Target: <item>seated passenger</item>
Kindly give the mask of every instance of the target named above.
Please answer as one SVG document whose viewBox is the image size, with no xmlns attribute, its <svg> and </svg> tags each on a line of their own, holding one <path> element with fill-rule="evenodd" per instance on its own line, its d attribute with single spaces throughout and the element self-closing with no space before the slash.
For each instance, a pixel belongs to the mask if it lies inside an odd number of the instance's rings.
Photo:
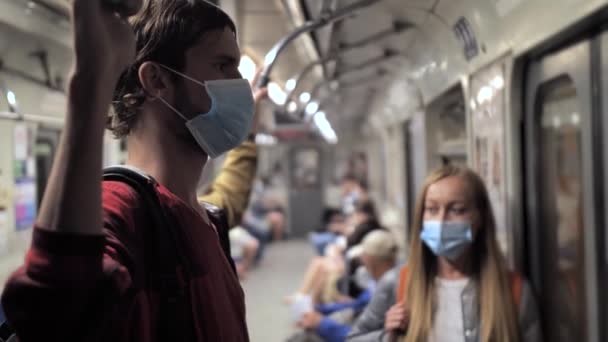
<svg viewBox="0 0 608 342">
<path fill-rule="evenodd" d="M 357 178 L 351 174 L 346 174 L 343 178 L 341 183 L 342 199 L 342 210 L 345 215 L 349 215 L 354 212 L 357 204 L 361 202 L 369 200 L 367 192 L 367 187 Z"/>
<path fill-rule="evenodd" d="M 495 222 L 486 188 L 479 176 L 469 169 L 455 166 L 446 166 L 429 175 L 418 200 L 411 233 L 408 264 L 401 269 L 397 302 L 386 314 L 384 329 L 388 335 L 405 342 L 422 341 L 479 341 L 486 342 L 541 341 L 539 319 L 535 300 L 529 285 L 519 274 L 508 271 L 504 258 L 498 246 Z"/>
<path fill-rule="evenodd" d="M 230 230 L 229 235 L 231 256 L 236 266 L 237 273 L 240 279 L 244 279 L 246 276 L 248 271 L 254 266 L 259 247 L 259 241 L 245 230 L 244 228 L 238 226 Z"/>
<path fill-rule="evenodd" d="M 274 198 L 272 194 L 268 193 L 268 186 L 263 186 L 257 188 L 252 197 L 250 205 L 243 219 L 242 226 L 258 239 L 263 246 L 268 243 L 274 240 L 282 240 L 285 232 L 285 216 L 284 211 L 278 200 Z M 261 183 L 266 183 L 269 181 L 264 181 Z"/>
<path fill-rule="evenodd" d="M 259 242 L 259 247 L 256 256 L 256 262 L 260 261 L 263 255 L 266 245 L 271 241 L 272 237 L 271 226 L 266 216 L 267 212 L 261 202 L 253 202 L 247 210 L 246 210 L 242 220 L 241 226 L 252 236 Z"/>
<path fill-rule="evenodd" d="M 366 290 L 361 293 L 356 299 L 350 301 L 319 305 L 316 307 L 316 311 L 305 314 L 297 325 L 305 329 L 315 331 L 325 342 L 343 342 L 351 329 L 349 322 L 343 317 L 351 317 L 361 312 L 369 303 L 376 286 L 376 282 L 381 282 L 386 278 L 396 279 L 394 268 L 396 259 L 397 245 L 394 236 L 390 233 L 386 231 L 373 231 L 364 238 L 362 243 L 357 248 L 356 254 L 360 254 L 360 258 L 366 270 L 371 276 L 372 280 Z M 395 282 L 393 279 L 392 284 L 391 288 L 393 288 Z"/>
<path fill-rule="evenodd" d="M 387 336 L 384 331 L 385 316 L 388 310 L 396 303 L 398 279 L 399 272 L 402 267 L 396 267 L 386 273 L 378 283 L 369 304 L 365 307 L 364 311 L 360 314 L 352 325 L 352 326 L 346 341 L 361 342 L 372 342 L 383 341 L 383 336 Z"/>
<path fill-rule="evenodd" d="M 343 293 L 351 297 L 356 297 L 365 289 L 360 287 L 357 283 L 353 281 L 355 273 L 361 264 L 358 258 L 349 252 L 360 243 L 366 235 L 373 231 L 378 229 L 385 230 L 379 222 L 375 207 L 371 201 L 366 200 L 357 204 L 355 213 L 353 214 L 354 224 L 350 227 L 354 226 L 355 228 L 346 232 L 346 248 L 345 252 L 346 258 L 346 268 L 347 272 L 339 280 L 341 289 Z"/>
<path fill-rule="evenodd" d="M 275 205 L 275 206 L 271 207 L 266 216 L 268 222 L 270 227 L 271 237 L 272 241 L 279 241 L 284 239 L 286 232 L 286 219 L 284 210 L 280 207 Z"/>
<path fill-rule="evenodd" d="M 374 206 L 371 202 L 367 201 L 357 205 L 356 211 L 351 218 L 351 228 L 345 232 L 346 236 L 341 237 L 336 243 L 327 246 L 325 256 L 313 258 L 306 271 L 302 285 L 297 293 L 310 295 L 315 303 L 323 303 L 335 301 L 341 299 L 349 299 L 344 295 L 338 292 L 337 281 L 345 275 L 346 266 L 345 256 L 351 248 L 359 244 L 366 235 L 374 230 L 383 229 L 378 221 Z M 354 274 L 356 267 L 352 266 L 353 271 L 348 273 L 349 276 Z M 290 302 L 290 296 L 286 300 Z"/>
<path fill-rule="evenodd" d="M 319 256 L 324 255 L 325 248 L 330 244 L 335 242 L 338 237 L 342 234 L 343 230 L 344 217 L 339 210 L 331 208 L 326 208 L 323 214 L 322 221 L 323 227 L 311 233 L 309 238 Z"/>
</svg>

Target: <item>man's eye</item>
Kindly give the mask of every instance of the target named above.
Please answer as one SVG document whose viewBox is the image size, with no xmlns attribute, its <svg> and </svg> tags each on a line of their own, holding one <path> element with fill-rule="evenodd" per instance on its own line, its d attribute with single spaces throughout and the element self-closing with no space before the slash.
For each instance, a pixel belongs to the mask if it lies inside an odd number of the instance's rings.
<svg viewBox="0 0 608 342">
<path fill-rule="evenodd" d="M 430 214 L 436 214 L 438 211 L 439 210 L 435 207 L 429 207 L 425 208 L 426 212 Z"/>
</svg>

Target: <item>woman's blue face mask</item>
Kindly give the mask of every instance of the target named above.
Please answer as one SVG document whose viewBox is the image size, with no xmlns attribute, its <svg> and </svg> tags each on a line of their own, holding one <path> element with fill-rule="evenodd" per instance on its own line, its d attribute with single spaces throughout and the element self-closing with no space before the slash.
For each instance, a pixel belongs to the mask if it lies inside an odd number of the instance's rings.
<svg viewBox="0 0 608 342">
<path fill-rule="evenodd" d="M 437 256 L 443 256 L 453 261 L 460 257 L 471 244 L 473 240 L 472 228 L 470 222 L 459 222 L 431 221 L 423 221 L 423 228 L 420 234 L 420 238 L 433 253 Z"/>
</svg>

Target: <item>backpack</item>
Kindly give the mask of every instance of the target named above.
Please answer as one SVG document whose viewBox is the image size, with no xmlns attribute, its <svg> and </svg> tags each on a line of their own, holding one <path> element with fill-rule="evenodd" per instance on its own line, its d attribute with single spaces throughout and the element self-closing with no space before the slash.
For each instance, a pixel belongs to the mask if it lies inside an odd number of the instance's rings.
<svg viewBox="0 0 608 342">
<path fill-rule="evenodd" d="M 159 271 L 156 275 L 160 293 L 160 314 L 158 328 L 158 335 L 161 341 L 179 341 L 178 336 L 184 336 L 183 341 L 191 341 L 188 337 L 193 335 L 193 328 L 188 320 L 187 313 L 178 309 L 189 306 L 188 291 L 184 291 L 180 277 L 176 271 L 176 266 L 180 266 L 184 269 L 190 269 L 190 263 L 179 247 L 179 239 L 174 229 L 168 229 L 175 220 L 162 208 L 156 187 L 158 184 L 154 178 L 136 169 L 125 166 L 113 166 L 104 169 L 103 176 L 103 181 L 117 181 L 127 184 L 138 193 L 145 208 L 155 223 L 153 230 L 153 243 L 157 246 L 156 251 Z M 202 203 L 211 221 L 216 226 L 222 250 L 232 269 L 236 273 L 236 267 L 230 255 L 229 228 L 226 214 L 223 210 L 208 203 Z"/>
<path fill-rule="evenodd" d="M 17 338 L 12 328 L 6 319 L 4 312 L 1 306 L 0 307 L 0 342 L 17 342 Z"/>
<path fill-rule="evenodd" d="M 179 309 L 187 306 L 189 302 L 188 293 L 183 290 L 179 277 L 176 271 L 176 265 L 188 269 L 189 261 L 181 252 L 174 230 L 166 227 L 171 227 L 172 219 L 163 209 L 156 189 L 157 183 L 152 177 L 132 168 L 125 166 L 114 166 L 103 169 L 103 181 L 115 181 L 124 183 L 131 187 L 138 195 L 143 206 L 154 223 L 151 231 L 155 233 L 150 238 L 156 247 L 155 251 L 159 267 L 159 271 L 155 276 L 160 292 L 160 314 L 158 328 L 159 341 L 179 341 L 178 336 L 190 336 L 193 332 L 185 313 Z M 236 275 L 236 267 L 230 255 L 229 227 L 225 211 L 208 203 L 202 203 L 218 233 L 222 249 L 233 271 Z M 18 338 L 7 320 L 3 319 L 0 324 L 0 342 L 18 342 Z M 182 341 L 190 341 L 186 338 Z"/>
<path fill-rule="evenodd" d="M 521 301 L 523 281 L 522 277 L 519 273 L 515 272 L 511 272 L 511 287 L 513 298 L 515 302 L 517 307 L 519 307 Z M 397 296 L 397 303 L 403 303 L 407 295 L 407 284 L 409 273 L 409 269 L 407 266 L 403 266 L 400 271 L 399 282 Z"/>
</svg>

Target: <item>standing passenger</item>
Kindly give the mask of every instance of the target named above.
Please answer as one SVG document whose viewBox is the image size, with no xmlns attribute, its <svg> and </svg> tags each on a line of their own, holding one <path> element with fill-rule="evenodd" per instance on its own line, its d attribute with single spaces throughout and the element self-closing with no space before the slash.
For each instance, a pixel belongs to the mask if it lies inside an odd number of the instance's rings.
<svg viewBox="0 0 608 342">
<path fill-rule="evenodd" d="M 68 109 L 65 129 L 34 232 L 33 242 L 25 263 L 8 281 L 2 299 L 9 320 L 21 341 L 248 341 L 243 291 L 222 250 L 216 226 L 212 225 L 207 212 L 197 203 L 196 188 L 205 162 L 235 147 L 247 137 L 253 120 L 254 102 L 250 87 L 237 70 L 240 56 L 233 22 L 222 10 L 204 0 L 73 0 L 75 60 L 68 88 Z M 150 229 L 154 224 L 135 191 L 121 182 L 101 182 L 102 145 L 109 104 L 114 101 L 114 110 L 109 127 L 115 134 L 128 139 L 129 164 L 152 176 L 158 183 L 156 188 L 161 205 L 173 224 L 169 228 L 176 232 L 178 248 L 190 265 L 176 269 L 180 290 L 187 299 L 176 302 L 169 313 L 162 304 L 166 288 L 154 281 L 161 260 L 155 259 L 155 246 L 150 244 Z M 129 24 L 124 18 L 139 13 Z"/>
<path fill-rule="evenodd" d="M 403 336 L 399 341 L 410 342 L 426 341 L 447 342 L 458 341 L 475 342 L 479 341 L 514 342 L 520 341 L 533 342 L 541 341 L 537 307 L 530 287 L 519 275 L 508 271 L 504 258 L 498 247 L 494 217 L 486 189 L 479 176 L 469 169 L 452 166 L 445 166 L 429 176 L 418 200 L 411 235 L 410 253 L 407 265 L 401 271 L 397 303 L 386 313 L 385 330 L 394 337 Z"/>
</svg>

